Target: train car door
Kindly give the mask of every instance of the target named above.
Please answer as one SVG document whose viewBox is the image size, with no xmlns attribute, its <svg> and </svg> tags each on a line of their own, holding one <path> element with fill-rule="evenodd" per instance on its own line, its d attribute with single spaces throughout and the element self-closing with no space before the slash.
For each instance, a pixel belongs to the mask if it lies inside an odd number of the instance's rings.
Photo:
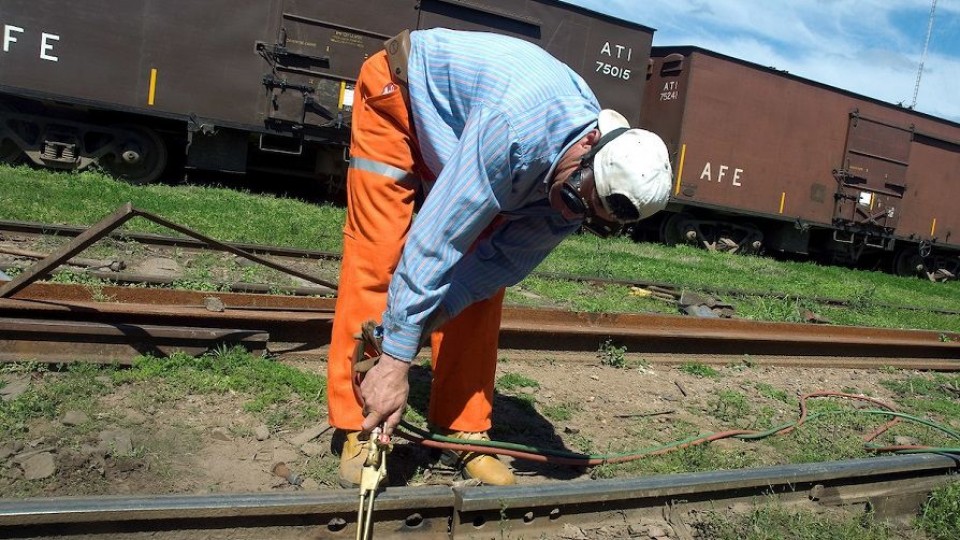
<svg viewBox="0 0 960 540">
<path fill-rule="evenodd" d="M 281 13 L 274 43 L 258 43 L 258 50 L 272 69 L 262 80 L 269 97 L 266 112 L 267 123 L 289 128 L 315 138 L 329 137 L 340 142 L 346 142 L 352 104 L 352 94 L 357 75 L 364 60 L 381 49 L 384 41 L 405 29 L 414 29 L 417 23 L 416 0 L 384 0 L 359 2 L 343 0 L 281 0 Z"/>
<path fill-rule="evenodd" d="M 892 232 L 897 226 L 901 212 L 901 204 L 906 188 L 906 175 L 909 164 L 912 130 L 861 116 L 855 110 L 850 116 L 845 153 L 842 166 L 835 171 L 837 189 L 834 219 L 836 224 L 858 230 Z"/>
</svg>

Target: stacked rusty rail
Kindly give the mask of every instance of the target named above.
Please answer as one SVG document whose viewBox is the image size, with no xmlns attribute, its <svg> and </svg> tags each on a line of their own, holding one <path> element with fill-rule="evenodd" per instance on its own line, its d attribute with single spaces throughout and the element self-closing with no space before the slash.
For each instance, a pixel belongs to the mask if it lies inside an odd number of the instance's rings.
<svg viewBox="0 0 960 540">
<path fill-rule="evenodd" d="M 505 308 L 501 325 L 502 348 L 542 351 L 592 353 L 607 339 L 635 354 L 650 354 L 655 361 L 682 362 L 694 357 L 703 362 L 715 357 L 749 355 L 756 362 L 785 363 L 798 366 L 873 367 L 880 365 L 917 369 L 960 370 L 960 333 L 760 322 L 736 319 L 710 319 L 661 315 L 578 313 L 550 310 Z M 69 343 L 65 324 L 136 325 L 169 328 L 168 335 L 200 329 L 229 330 L 221 339 L 211 334 L 211 344 L 231 336 L 234 342 L 255 342 L 267 338 L 266 348 L 273 353 L 322 354 L 328 344 L 334 305 L 334 299 L 226 293 L 212 293 L 115 287 L 95 287 L 34 283 L 18 292 L 15 298 L 0 299 L 0 358 L 10 358 L 9 352 L 28 354 L 30 341 L 44 341 L 36 332 L 26 339 L 11 326 L 11 320 L 58 321 L 48 341 Z M 122 337 L 130 332 L 113 332 Z M 115 357 L 105 361 L 126 361 Z"/>
</svg>

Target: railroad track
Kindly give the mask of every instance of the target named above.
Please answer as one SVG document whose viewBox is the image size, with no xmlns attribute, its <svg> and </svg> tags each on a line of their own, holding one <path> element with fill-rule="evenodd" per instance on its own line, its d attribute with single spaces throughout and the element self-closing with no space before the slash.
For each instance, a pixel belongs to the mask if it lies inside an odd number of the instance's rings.
<svg viewBox="0 0 960 540">
<path fill-rule="evenodd" d="M 692 538 L 690 517 L 693 512 L 711 510 L 724 511 L 749 508 L 768 497 L 797 510 L 839 506 L 871 512 L 880 519 L 913 516 L 933 489 L 957 478 L 958 458 L 931 453 L 822 463 L 598 481 L 581 481 L 505 487 L 390 487 L 376 498 L 374 537 L 380 539 L 419 538 L 433 539 L 570 538 L 570 527 L 578 528 L 589 539 L 592 531 L 629 533 L 651 518 L 669 522 L 679 538 Z M 113 538 L 120 533 L 136 537 L 190 539 L 239 538 L 355 538 L 357 494 L 351 489 L 311 492 L 190 495 L 124 496 L 0 500 L 0 538 Z"/>
<path fill-rule="evenodd" d="M 677 363 L 691 360 L 728 362 L 749 355 L 750 362 L 797 366 L 875 368 L 879 365 L 911 369 L 960 370 L 960 333 L 760 322 L 735 319 L 713 319 L 659 315 L 580 313 L 507 307 L 501 322 L 501 346 L 505 349 L 538 351 L 560 356 L 575 354 L 592 359 L 605 339 L 654 361 Z M 329 341 L 334 299 L 108 287 L 98 287 L 95 291 L 83 286 L 34 283 L 11 298 L 0 298 L 0 360 L 28 357 L 58 362 L 75 361 L 70 343 L 102 343 L 111 339 L 119 347 L 155 332 L 169 338 L 165 345 L 174 346 L 177 332 L 191 333 L 197 347 L 195 329 L 220 330 L 220 334 L 208 331 L 210 347 L 220 343 L 258 343 L 266 337 L 266 349 L 275 354 L 322 355 Z M 137 346 L 99 357 L 101 362 L 129 362 L 143 348 Z M 86 333 L 69 325 L 100 325 L 102 331 Z M 29 323 L 34 332 L 23 333 L 23 324 Z M 50 332 L 41 331 L 46 321 Z"/>
<path fill-rule="evenodd" d="M 950 480 L 958 465 L 956 458 L 939 455 L 911 455 L 842 462 L 590 482 L 548 483 L 505 488 L 481 487 L 388 488 L 377 498 L 376 538 L 562 538 L 566 527 L 577 527 L 589 538 L 591 530 L 628 530 L 648 519 L 667 519 L 677 531 L 688 530 L 691 511 L 740 507 L 768 495 L 794 507 L 847 506 L 871 510 L 880 517 L 911 516 L 932 489 Z M 195 352 L 232 342 L 252 350 L 294 355 L 324 354 L 335 301 L 323 298 L 64 285 L 33 283 L 10 298 L 0 299 L 0 360 L 126 362 L 143 352 L 164 353 L 175 348 Z M 509 308 L 504 311 L 500 341 L 505 348 L 594 359 L 598 344 L 608 339 L 650 360 L 674 363 L 692 360 L 706 362 L 748 354 L 756 364 L 872 368 L 882 365 L 917 369 L 957 370 L 960 365 L 960 334 L 629 314 L 597 314 Z M 154 538 L 353 538 L 357 499 L 351 490 L 317 492 L 0 500 L 0 538 L 113 537 L 118 533 Z"/>
<path fill-rule="evenodd" d="M 227 243 L 227 245 L 255 254 L 282 258 L 324 260 L 340 260 L 341 253 L 245 243 Z M 594 277 L 569 274 L 535 272 L 534 275 L 549 279 L 605 285 L 616 285 L 646 288 L 657 288 L 680 291 L 683 287 L 671 283 L 639 280 Z M 0 220 L 0 232 L 17 233 L 36 236 L 51 235 L 74 237 L 83 233 L 86 228 L 31 222 Z M 196 249 L 208 249 L 207 244 L 195 238 L 115 231 L 108 234 L 113 239 L 131 240 L 147 245 Z M 774 291 L 757 291 L 711 287 L 701 287 L 700 291 L 707 294 L 750 297 L 785 298 L 796 296 Z M 109 272 L 88 271 L 92 276 L 116 282 L 164 284 L 155 277 Z M 878 303 L 875 307 L 953 315 L 960 315 L 960 311 L 949 309 L 925 306 Z M 840 306 L 849 306 L 851 302 L 845 299 L 828 297 L 804 297 L 803 299 L 825 305 Z M 331 289 L 319 289 L 315 287 L 302 287 L 283 290 L 288 294 L 319 295 L 331 293 Z M 254 284 L 234 284 L 235 292 L 248 292 L 257 293 L 266 292 L 270 287 Z"/>
</svg>

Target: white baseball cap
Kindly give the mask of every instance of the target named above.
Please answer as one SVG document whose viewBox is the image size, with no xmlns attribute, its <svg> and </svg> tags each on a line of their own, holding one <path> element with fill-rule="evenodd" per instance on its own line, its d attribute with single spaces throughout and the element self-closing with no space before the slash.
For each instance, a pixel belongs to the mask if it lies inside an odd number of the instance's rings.
<svg viewBox="0 0 960 540">
<path fill-rule="evenodd" d="M 672 185 L 672 169 L 667 148 L 662 139 L 652 132 L 638 128 L 630 129 L 629 123 L 623 115 L 611 109 L 604 109 L 599 113 L 598 126 L 601 137 L 615 130 L 622 131 L 598 150 L 593 160 L 593 167 L 596 189 L 606 210 L 622 221 L 636 221 L 647 218 L 666 206 Z M 636 213 L 621 205 L 628 204 L 635 208 Z"/>
</svg>

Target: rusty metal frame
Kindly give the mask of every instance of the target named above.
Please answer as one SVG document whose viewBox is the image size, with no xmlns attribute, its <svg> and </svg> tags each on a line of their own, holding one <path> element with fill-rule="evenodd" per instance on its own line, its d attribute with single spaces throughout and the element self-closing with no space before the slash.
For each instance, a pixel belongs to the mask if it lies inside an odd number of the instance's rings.
<svg viewBox="0 0 960 540">
<path fill-rule="evenodd" d="M 127 202 L 115 211 L 77 236 L 73 240 L 33 266 L 13 280 L 0 287 L 0 298 L 8 298 L 49 273 L 53 269 L 63 264 L 134 217 L 143 217 L 153 222 L 200 241 L 206 245 L 247 259 L 283 273 L 297 277 L 316 284 L 324 286 L 336 291 L 336 284 L 296 270 L 290 269 L 247 251 L 213 239 L 151 213 L 133 207 L 132 202 Z"/>
<path fill-rule="evenodd" d="M 270 337 L 269 333 L 261 330 L 237 328 L 182 326 L 173 324 L 141 324 L 134 322 L 78 322 L 70 318 L 58 319 L 0 318 L 0 362 L 15 362 L 27 359 L 53 363 L 87 362 L 92 363 L 129 365 L 135 358 L 146 354 L 164 358 L 176 350 L 192 355 L 199 355 L 220 346 L 241 346 L 254 355 L 265 354 Z"/>
</svg>

